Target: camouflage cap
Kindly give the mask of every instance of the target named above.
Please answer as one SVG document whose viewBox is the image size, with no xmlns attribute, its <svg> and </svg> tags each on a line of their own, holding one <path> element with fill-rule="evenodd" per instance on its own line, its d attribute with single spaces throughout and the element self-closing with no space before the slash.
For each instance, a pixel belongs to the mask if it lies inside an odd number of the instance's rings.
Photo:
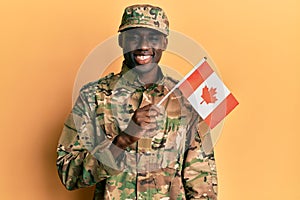
<svg viewBox="0 0 300 200">
<path fill-rule="evenodd" d="M 121 25 L 119 27 L 118 33 L 130 28 L 141 27 L 143 27 L 150 28 L 158 31 L 166 35 L 170 34 L 169 33 L 169 22 L 165 13 L 160 7 L 158 7 L 146 4 L 142 4 L 140 5 L 133 5 L 126 8 L 125 7 L 124 13 L 122 17 Z"/>
</svg>

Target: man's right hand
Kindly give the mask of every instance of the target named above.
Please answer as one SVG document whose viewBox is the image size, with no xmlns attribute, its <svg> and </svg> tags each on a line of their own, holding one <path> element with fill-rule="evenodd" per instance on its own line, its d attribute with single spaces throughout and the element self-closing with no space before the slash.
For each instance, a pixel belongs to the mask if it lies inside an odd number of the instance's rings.
<svg viewBox="0 0 300 200">
<path fill-rule="evenodd" d="M 149 104 L 145 106 L 137 109 L 134 113 L 128 126 L 125 130 L 114 139 L 113 144 L 114 144 L 120 148 L 124 149 L 137 141 L 142 137 L 147 137 L 152 138 L 156 133 L 157 126 L 157 122 L 156 117 L 160 114 L 160 110 L 156 105 L 152 104 Z"/>
</svg>

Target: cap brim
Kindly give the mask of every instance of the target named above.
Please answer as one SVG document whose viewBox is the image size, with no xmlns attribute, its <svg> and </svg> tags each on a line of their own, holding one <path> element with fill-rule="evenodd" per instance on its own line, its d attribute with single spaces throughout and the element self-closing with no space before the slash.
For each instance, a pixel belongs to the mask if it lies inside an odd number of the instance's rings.
<svg viewBox="0 0 300 200">
<path fill-rule="evenodd" d="M 165 30 L 154 27 L 150 25 L 144 24 L 145 25 L 141 24 L 132 24 L 128 25 L 125 25 L 119 28 L 118 31 L 118 32 L 122 32 L 127 30 L 129 29 L 142 27 L 140 28 L 149 28 L 157 31 L 164 34 L 164 35 L 168 36 L 170 34 Z"/>
</svg>

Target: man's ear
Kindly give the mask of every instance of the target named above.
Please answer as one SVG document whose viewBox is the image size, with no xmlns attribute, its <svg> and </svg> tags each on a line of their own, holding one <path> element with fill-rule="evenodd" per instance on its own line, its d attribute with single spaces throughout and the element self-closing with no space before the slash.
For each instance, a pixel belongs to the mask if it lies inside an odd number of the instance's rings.
<svg viewBox="0 0 300 200">
<path fill-rule="evenodd" d="M 168 38 L 166 37 L 164 37 L 163 46 L 163 50 L 166 50 L 168 45 Z"/>
<path fill-rule="evenodd" d="M 121 48 L 123 48 L 123 35 L 121 32 L 118 36 L 118 43 Z"/>
</svg>

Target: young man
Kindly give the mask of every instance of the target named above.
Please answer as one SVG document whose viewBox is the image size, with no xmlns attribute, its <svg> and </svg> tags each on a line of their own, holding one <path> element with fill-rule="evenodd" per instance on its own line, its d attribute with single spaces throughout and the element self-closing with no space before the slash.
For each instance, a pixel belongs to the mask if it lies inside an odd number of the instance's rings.
<svg viewBox="0 0 300 200">
<path fill-rule="evenodd" d="M 124 59 L 121 72 L 117 74 L 111 74 L 95 82 L 89 83 L 82 88 L 77 101 L 65 124 L 58 146 L 57 168 L 62 182 L 69 190 L 96 185 L 94 199 L 217 199 L 217 177 L 213 150 L 208 152 L 203 150 L 204 141 L 210 143 L 210 137 L 209 130 L 201 118 L 193 109 L 187 100 L 182 96 L 181 92 L 177 90 L 164 101 L 160 107 L 155 105 L 175 86 L 177 81 L 169 77 L 164 76 L 158 64 L 164 51 L 168 46 L 169 22 L 162 8 L 149 5 L 133 5 L 125 9 L 119 29 L 119 45 L 123 49 Z"/>
</svg>

